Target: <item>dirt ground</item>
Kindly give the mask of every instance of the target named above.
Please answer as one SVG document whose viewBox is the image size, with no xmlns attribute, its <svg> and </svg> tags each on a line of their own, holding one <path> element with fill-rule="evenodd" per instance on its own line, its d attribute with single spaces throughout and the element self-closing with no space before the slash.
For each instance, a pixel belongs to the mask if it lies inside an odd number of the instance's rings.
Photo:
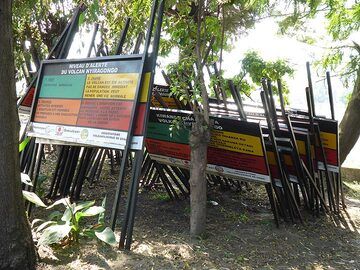
<svg viewBox="0 0 360 270">
<path fill-rule="evenodd" d="M 85 269 L 228 269 L 360 269 L 360 184 L 350 183 L 347 187 L 348 195 L 346 199 L 347 209 L 338 217 L 323 216 L 319 217 L 307 216 L 305 224 L 282 223 L 280 227 L 276 229 L 264 189 L 260 186 L 251 186 L 252 190 L 244 190 L 240 192 L 220 191 L 218 187 L 210 189 L 207 220 L 207 232 L 203 237 L 194 240 L 189 237 L 189 200 L 170 201 L 164 192 L 158 191 L 141 191 L 139 195 L 134 233 L 134 241 L 130 252 L 119 251 L 115 248 L 94 240 L 82 239 L 79 244 L 61 248 L 39 247 L 40 262 L 38 266 L 38 270 L 53 269 Z M 83 193 L 83 200 L 95 199 L 99 202 L 107 194 L 109 210 L 115 191 L 116 177 L 106 172 L 103 179 L 92 188 L 85 186 Z M 50 176 L 51 164 L 44 164 L 44 174 Z M 45 210 L 35 209 L 33 219 L 43 215 Z"/>
</svg>

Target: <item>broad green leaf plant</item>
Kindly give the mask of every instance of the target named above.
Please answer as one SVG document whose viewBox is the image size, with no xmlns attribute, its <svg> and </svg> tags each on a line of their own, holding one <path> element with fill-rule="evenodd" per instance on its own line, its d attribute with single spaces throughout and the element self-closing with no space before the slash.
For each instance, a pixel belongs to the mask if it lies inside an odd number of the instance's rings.
<svg viewBox="0 0 360 270">
<path fill-rule="evenodd" d="M 63 205 L 66 210 L 62 213 L 58 211 L 54 211 L 49 215 L 47 220 L 37 219 L 33 220 L 32 225 L 33 230 L 39 235 L 39 245 L 51 245 L 55 244 L 66 245 L 79 242 L 80 237 L 85 237 L 96 238 L 110 245 L 116 245 L 116 240 L 114 232 L 108 227 L 106 227 L 104 222 L 105 204 L 106 198 L 104 198 L 101 206 L 95 206 L 95 201 L 87 201 L 79 203 L 71 203 L 69 198 L 64 198 L 55 202 L 46 209 L 51 209 L 58 205 Z M 84 218 L 89 217 L 97 217 L 97 222 L 93 225 L 89 225 L 83 221 Z"/>
</svg>

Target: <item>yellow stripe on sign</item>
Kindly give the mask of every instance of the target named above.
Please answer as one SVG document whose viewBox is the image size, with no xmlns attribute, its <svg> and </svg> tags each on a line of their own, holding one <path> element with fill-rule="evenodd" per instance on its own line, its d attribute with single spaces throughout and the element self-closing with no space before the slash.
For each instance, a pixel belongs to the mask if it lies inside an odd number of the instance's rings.
<svg viewBox="0 0 360 270">
<path fill-rule="evenodd" d="M 277 165 L 276 159 L 275 157 L 275 153 L 272 151 L 266 151 L 269 165 Z M 289 154 L 285 154 L 284 157 L 285 164 L 289 166 L 293 166 L 293 164 L 291 156 Z"/>
<path fill-rule="evenodd" d="M 300 155 L 306 155 L 306 151 L 305 142 L 300 140 L 296 140 L 296 142 L 298 149 Z"/>
<path fill-rule="evenodd" d="M 324 148 L 328 148 L 331 149 L 336 150 L 337 148 L 336 134 L 324 132 L 320 132 L 320 135 L 322 143 Z"/>
<path fill-rule="evenodd" d="M 263 156 L 263 151 L 261 141 L 259 137 L 249 135 L 241 134 L 230 132 L 215 130 L 213 130 L 211 137 L 210 146 L 213 147 L 231 151 L 236 152 L 259 156 Z"/>
<path fill-rule="evenodd" d="M 268 151 L 266 152 L 269 165 L 277 165 L 275 157 L 275 153 L 270 151 Z"/>
<path fill-rule="evenodd" d="M 135 73 L 124 73 L 120 74 L 88 74 L 86 80 L 83 98 L 106 99 L 110 99 L 133 100 L 135 96 L 136 87 L 138 82 L 139 74 Z"/>
<path fill-rule="evenodd" d="M 144 78 L 143 81 L 143 85 L 141 91 L 140 102 L 147 102 L 148 95 L 150 82 L 151 72 L 147 72 L 149 73 L 146 73 Z"/>
</svg>

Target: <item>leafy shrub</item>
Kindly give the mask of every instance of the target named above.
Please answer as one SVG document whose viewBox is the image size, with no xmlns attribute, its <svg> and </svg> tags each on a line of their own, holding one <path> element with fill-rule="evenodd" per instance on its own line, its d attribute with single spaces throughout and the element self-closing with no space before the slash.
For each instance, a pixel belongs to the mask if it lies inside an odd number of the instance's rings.
<svg viewBox="0 0 360 270">
<path fill-rule="evenodd" d="M 55 202 L 46 209 L 50 209 L 57 205 L 61 205 L 65 206 L 65 211 L 62 213 L 58 211 L 54 211 L 49 215 L 48 220 L 35 219 L 32 223 L 33 230 L 40 235 L 38 245 L 50 245 L 58 243 L 58 244 L 65 245 L 70 244 L 74 242 L 78 242 L 80 237 L 87 237 L 96 238 L 108 244 L 112 245 L 116 244 L 115 234 L 110 228 L 105 226 L 104 220 L 105 204 L 106 198 L 102 201 L 102 206 L 95 206 L 95 201 L 89 201 L 78 203 L 71 203 L 69 198 L 64 198 Z M 98 215 L 97 223 L 94 225 L 88 225 L 82 222 L 83 218 L 88 217 L 94 217 Z M 38 226 L 35 224 L 41 224 Z"/>
</svg>

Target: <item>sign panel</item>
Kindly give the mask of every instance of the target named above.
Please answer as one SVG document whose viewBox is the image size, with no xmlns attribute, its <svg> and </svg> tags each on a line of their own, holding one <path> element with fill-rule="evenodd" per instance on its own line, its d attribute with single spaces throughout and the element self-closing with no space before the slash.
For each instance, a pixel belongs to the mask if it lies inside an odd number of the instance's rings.
<svg viewBox="0 0 360 270">
<path fill-rule="evenodd" d="M 318 123 L 320 131 L 320 136 L 325 153 L 327 163 L 328 171 L 339 172 L 339 164 L 338 155 L 339 151 L 338 144 L 338 125 L 337 121 L 333 120 L 325 119 L 321 119 L 317 118 L 316 121 Z M 318 160 L 318 168 L 321 170 L 326 170 L 322 161 L 321 149 L 317 147 L 316 151 L 316 155 Z"/>
<path fill-rule="evenodd" d="M 211 117 L 213 124 L 211 139 L 208 149 L 208 162 L 207 171 L 211 173 L 248 181 L 253 181 L 266 183 L 270 183 L 270 179 L 264 151 L 261 131 L 258 123 L 252 123 L 229 118 Z M 152 109 L 150 112 L 146 142 L 146 146 L 151 158 L 162 163 L 186 168 L 190 168 L 190 157 L 189 134 L 191 125 L 194 120 L 191 112 L 170 110 L 160 110 Z"/>
<path fill-rule="evenodd" d="M 124 57 L 115 57 L 65 61 L 45 61 L 42 66 L 37 86 L 35 99 L 31 116 L 31 123 L 28 129 L 29 136 L 66 142 L 74 144 L 89 145 L 119 149 L 124 149 L 131 119 L 131 113 L 135 105 L 136 89 L 140 79 L 141 65 L 141 58 L 120 59 Z M 137 117 L 137 121 L 132 144 L 132 149 L 142 149 L 142 126 L 143 117 Z M 144 80 L 142 92 L 138 112 L 140 116 L 144 114 L 150 75 L 146 73 Z"/>
<path fill-rule="evenodd" d="M 178 106 L 173 96 L 171 95 L 170 86 L 158 85 L 154 85 L 152 90 L 152 94 L 151 103 L 156 107 L 161 108 L 163 107 L 160 103 L 155 97 L 155 92 L 157 92 L 161 98 L 163 102 L 165 102 L 169 109 L 178 109 Z"/>
</svg>

